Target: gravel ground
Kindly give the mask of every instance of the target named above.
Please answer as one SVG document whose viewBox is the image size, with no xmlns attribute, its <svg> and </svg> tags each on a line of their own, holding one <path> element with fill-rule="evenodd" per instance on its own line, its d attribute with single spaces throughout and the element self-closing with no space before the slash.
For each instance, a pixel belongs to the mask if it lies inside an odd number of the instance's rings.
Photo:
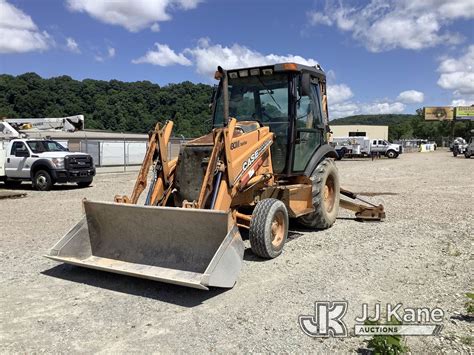
<svg viewBox="0 0 474 355">
<path fill-rule="evenodd" d="M 27 198 L 0 200 L 0 269 L 1 285 L 0 314 L 0 353 L 63 352 L 196 352 L 201 351 L 350 352 L 365 347 L 364 337 L 316 339 L 305 335 L 298 326 L 298 314 L 313 314 L 315 301 L 348 300 L 349 308 L 345 319 L 349 328 L 353 327 L 355 316 L 361 314 L 361 303 L 401 303 L 408 307 L 440 307 L 445 311 L 442 333 L 437 337 L 406 337 L 406 343 L 413 352 L 438 351 L 472 352 L 473 329 L 472 318 L 466 317 L 464 293 L 472 291 L 473 249 L 472 214 L 474 162 L 439 150 L 432 153 L 405 154 L 395 160 L 350 160 L 337 162 L 343 186 L 357 192 L 376 193 L 367 200 L 385 204 L 387 219 L 382 223 L 358 223 L 344 210 L 331 230 L 316 232 L 299 230 L 295 227 L 282 255 L 274 260 L 262 261 L 247 250 L 240 278 L 233 289 L 202 291 L 59 264 L 41 256 L 81 218 L 81 198 L 112 201 L 114 194 L 130 193 L 136 173 L 98 175 L 92 187 L 85 189 L 65 185 L 47 193 L 33 191 L 25 184 Z"/>
</svg>

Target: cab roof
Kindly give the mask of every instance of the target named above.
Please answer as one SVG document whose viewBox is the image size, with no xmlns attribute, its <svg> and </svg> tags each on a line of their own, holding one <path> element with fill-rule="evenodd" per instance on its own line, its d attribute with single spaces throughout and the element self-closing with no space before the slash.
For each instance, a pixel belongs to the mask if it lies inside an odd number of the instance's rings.
<svg viewBox="0 0 474 355">
<path fill-rule="evenodd" d="M 261 70 L 266 69 L 273 69 L 274 72 L 292 72 L 309 73 L 313 76 L 318 78 L 325 79 L 326 77 L 325 73 L 319 64 L 315 66 L 310 66 L 296 63 L 292 62 L 286 62 L 284 63 L 280 63 L 269 65 L 257 66 L 240 68 L 236 68 L 228 69 L 227 72 L 236 72 L 244 70 L 259 69 Z"/>
</svg>

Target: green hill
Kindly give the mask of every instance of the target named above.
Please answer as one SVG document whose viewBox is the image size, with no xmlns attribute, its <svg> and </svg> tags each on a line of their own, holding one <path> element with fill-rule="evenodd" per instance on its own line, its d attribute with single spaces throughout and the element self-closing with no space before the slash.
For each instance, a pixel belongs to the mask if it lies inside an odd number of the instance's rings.
<svg viewBox="0 0 474 355">
<path fill-rule="evenodd" d="M 61 117 L 80 114 L 84 114 L 87 129 L 103 129 L 115 131 L 145 133 L 152 129 L 157 121 L 173 120 L 175 124 L 174 129 L 174 134 L 189 137 L 198 136 L 208 132 L 209 128 L 210 111 L 208 106 L 212 92 L 212 86 L 204 84 L 197 84 L 186 82 L 161 86 L 148 81 L 126 82 L 115 80 L 106 81 L 87 79 L 81 81 L 75 80 L 68 76 L 63 76 L 46 79 L 42 78 L 35 73 L 26 73 L 18 76 L 6 75 L 0 75 L 0 117 Z"/>
<path fill-rule="evenodd" d="M 350 116 L 329 121 L 331 125 L 389 125 L 394 125 L 401 124 L 412 121 L 418 117 L 418 115 L 406 114 L 385 114 L 381 115 L 360 115 Z"/>
</svg>

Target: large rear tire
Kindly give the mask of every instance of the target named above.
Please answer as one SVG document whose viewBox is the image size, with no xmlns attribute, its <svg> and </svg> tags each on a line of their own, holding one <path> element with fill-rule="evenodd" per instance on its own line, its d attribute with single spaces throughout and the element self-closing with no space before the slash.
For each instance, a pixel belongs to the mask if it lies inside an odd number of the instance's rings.
<svg viewBox="0 0 474 355">
<path fill-rule="evenodd" d="M 287 238 L 289 221 L 287 208 L 284 203 L 277 199 L 269 198 L 261 201 L 257 204 L 252 214 L 252 217 L 250 222 L 249 237 L 250 242 L 253 253 L 263 258 L 271 259 L 280 255 Z"/>
<path fill-rule="evenodd" d="M 326 229 L 331 227 L 334 223 L 337 217 L 339 211 L 340 189 L 340 185 L 338 171 L 333 159 L 326 158 L 318 164 L 311 178 L 313 182 L 313 204 L 315 211 L 298 218 L 298 222 L 305 227 L 315 229 Z"/>
</svg>

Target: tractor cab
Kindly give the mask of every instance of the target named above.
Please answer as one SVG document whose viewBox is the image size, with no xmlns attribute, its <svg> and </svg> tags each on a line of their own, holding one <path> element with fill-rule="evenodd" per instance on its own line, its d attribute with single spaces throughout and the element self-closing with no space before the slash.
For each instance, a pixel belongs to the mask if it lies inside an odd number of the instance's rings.
<svg viewBox="0 0 474 355">
<path fill-rule="evenodd" d="M 275 135 L 275 139 L 271 149 L 274 173 L 282 175 L 295 175 L 303 173 L 310 164 L 311 159 L 320 146 L 327 143 L 326 134 L 327 130 L 326 85 L 325 73 L 318 67 L 312 67 L 291 63 L 285 63 L 274 65 L 225 71 L 220 66 L 216 72 L 216 78 L 221 80 L 213 103 L 213 128 L 218 128 L 226 125 L 230 117 L 235 118 L 239 121 L 255 121 L 264 126 L 268 126 Z"/>
</svg>

